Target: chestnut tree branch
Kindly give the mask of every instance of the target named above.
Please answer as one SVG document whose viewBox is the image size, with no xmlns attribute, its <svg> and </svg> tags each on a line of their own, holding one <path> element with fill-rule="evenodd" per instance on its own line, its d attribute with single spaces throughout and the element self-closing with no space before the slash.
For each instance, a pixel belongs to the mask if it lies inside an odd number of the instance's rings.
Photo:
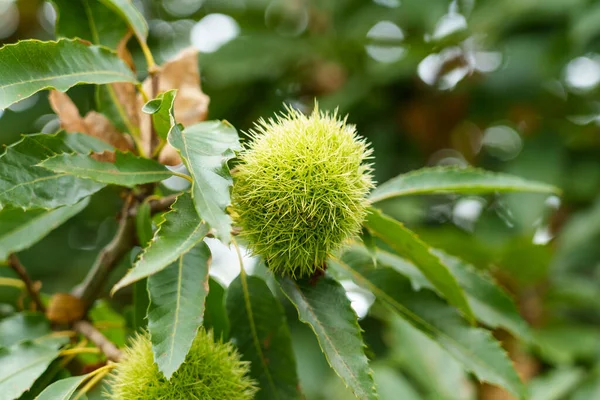
<svg viewBox="0 0 600 400">
<path fill-rule="evenodd" d="M 122 211 L 120 215 L 119 225 L 116 233 L 112 240 L 100 251 L 92 267 L 83 282 L 73 290 L 72 294 L 82 300 L 86 311 L 90 308 L 94 301 L 100 294 L 111 272 L 124 255 L 134 246 L 135 240 L 135 228 L 134 219 L 130 216 L 130 210 L 133 206 L 133 196 L 129 196 L 125 203 Z"/>
<path fill-rule="evenodd" d="M 29 276 L 25 268 L 15 254 L 10 254 L 8 261 L 9 266 L 15 271 L 24 284 L 27 292 L 36 306 L 41 312 L 45 312 L 45 307 L 41 300 L 38 288 L 35 283 Z"/>
<path fill-rule="evenodd" d="M 88 321 L 84 320 L 81 320 L 74 323 L 73 326 L 74 330 L 84 336 L 92 342 L 106 355 L 107 359 L 118 363 L 122 357 L 122 352 L 95 327 Z"/>
</svg>

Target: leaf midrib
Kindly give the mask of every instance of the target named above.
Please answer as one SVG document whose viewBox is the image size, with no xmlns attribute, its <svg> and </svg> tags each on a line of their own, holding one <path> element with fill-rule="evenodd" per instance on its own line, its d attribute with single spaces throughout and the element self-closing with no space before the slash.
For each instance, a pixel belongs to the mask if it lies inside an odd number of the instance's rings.
<svg viewBox="0 0 600 400">
<path fill-rule="evenodd" d="M 337 264 L 347 271 L 357 279 L 363 282 L 372 292 L 377 293 L 376 297 L 385 299 L 388 304 L 404 313 L 408 317 L 414 320 L 415 322 L 427 327 L 432 331 L 437 333 L 439 336 L 444 338 L 469 355 L 469 359 L 473 360 L 482 368 L 489 371 L 486 363 L 478 358 L 476 353 L 463 346 L 453 338 L 421 318 L 398 302 L 384 291 L 380 289 L 364 276 L 340 260 L 335 260 Z M 500 377 L 501 381 L 505 381 L 504 378 Z M 495 372 L 494 375 L 498 376 Z M 513 385 L 507 385 L 511 387 Z"/>
<path fill-rule="evenodd" d="M 37 79 L 33 79 L 11 83 L 6 85 L 0 86 L 0 91 L 10 87 L 30 84 L 30 83 L 47 81 L 55 79 L 59 79 L 69 77 L 81 76 L 90 75 L 106 75 L 121 76 L 128 79 L 123 81 L 130 82 L 133 80 L 125 74 L 109 70 L 101 70 L 97 71 L 90 71 L 75 73 L 56 75 L 50 77 L 46 77 Z"/>
<path fill-rule="evenodd" d="M 358 385 L 360 388 L 360 384 L 357 377 L 355 376 L 343 357 L 339 353 L 333 343 L 330 337 L 326 334 L 323 326 L 320 322 L 313 310 L 312 305 L 306 308 L 312 315 L 315 321 L 323 333 L 323 335 L 329 343 L 330 346 L 334 351 L 338 359 L 341 361 L 345 368 L 352 378 Z M 308 305 L 310 304 L 302 291 L 298 287 L 294 281 L 292 283 L 302 298 L 304 302 Z M 369 395 L 365 393 L 365 395 Z"/>
</svg>

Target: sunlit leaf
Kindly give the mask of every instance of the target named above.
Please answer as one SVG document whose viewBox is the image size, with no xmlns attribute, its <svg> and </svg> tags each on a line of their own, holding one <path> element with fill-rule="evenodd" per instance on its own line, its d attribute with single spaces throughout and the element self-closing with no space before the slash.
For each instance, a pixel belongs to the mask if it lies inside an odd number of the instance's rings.
<svg viewBox="0 0 600 400">
<path fill-rule="evenodd" d="M 225 210 L 230 204 L 230 188 L 233 182 L 226 162 L 235 156 L 234 151 L 241 149 L 237 132 L 229 123 L 218 121 L 208 121 L 193 125 L 183 130 L 181 125 L 175 125 L 170 131 L 168 139 L 170 144 L 178 150 L 194 181 L 192 188 L 192 195 L 197 212 L 206 223 L 216 230 L 217 236 L 225 242 L 229 242 L 231 227 L 231 218 Z"/>
<path fill-rule="evenodd" d="M 469 325 L 454 308 L 447 305 L 431 291 L 424 290 L 414 291 L 409 280 L 390 268 L 380 267 L 364 273 L 342 263 L 331 263 L 347 272 L 357 284 L 372 292 L 378 300 L 435 341 L 481 381 L 504 387 L 519 398 L 526 398 L 526 391 L 506 353 L 488 331 Z"/>
<path fill-rule="evenodd" d="M 58 41 L 43 42 L 36 40 L 28 40 L 6 45 L 0 49 L 0 109 L 3 109 L 42 90 L 53 88 L 64 92 L 73 86 L 84 83 L 101 84 L 116 82 L 136 82 L 135 75 L 117 55 L 106 48 L 86 45 L 82 41 L 62 39 Z"/>
<path fill-rule="evenodd" d="M 99 152 L 112 149 L 109 145 L 97 139 L 80 134 L 68 134 L 61 132 L 54 135 L 40 134 L 25 135 L 22 140 L 8 147 L 4 154 L 0 156 L 0 209 L 7 204 L 27 209 L 34 208 L 45 208 L 50 209 L 68 205 L 74 205 L 84 198 L 96 192 L 106 185 L 86 179 L 81 179 L 62 173 L 55 173 L 36 165 L 42 161 L 60 153 L 88 153 L 92 151 Z"/>
<path fill-rule="evenodd" d="M 160 370 L 168 380 L 184 361 L 198 330 L 202 323 L 205 305 L 205 300 L 209 290 L 208 275 L 211 256 L 210 250 L 203 241 L 179 257 L 174 263 L 148 278 L 148 291 L 150 295 L 150 306 L 148 310 L 148 326 L 151 338 L 154 359 Z"/>
<path fill-rule="evenodd" d="M 175 124 L 174 111 L 175 95 L 176 97 L 177 90 L 170 90 L 161 94 L 154 99 L 145 104 L 142 110 L 147 114 L 151 114 L 156 134 L 162 139 L 166 139 L 169 132 Z"/>
<path fill-rule="evenodd" d="M 256 394 L 256 399 L 273 400 L 299 399 L 298 380 L 296 372 L 296 363 L 292 348 L 291 336 L 287 324 L 283 308 L 264 281 L 257 277 L 240 274 L 230 285 L 227 291 L 226 305 L 231 327 L 230 337 L 234 340 L 245 361 L 251 361 L 251 376 L 258 381 L 261 390 Z"/>
<path fill-rule="evenodd" d="M 55 382 L 50 385 L 37 397 L 36 396 L 36 400 L 69 400 L 75 391 L 81 384 L 85 380 L 88 378 L 89 374 L 85 375 L 77 376 L 59 380 Z"/>
<path fill-rule="evenodd" d="M 159 272 L 174 262 L 182 255 L 188 252 L 201 241 L 208 232 L 208 226 L 200 220 L 195 210 L 189 193 L 181 194 L 172 206 L 171 211 L 165 214 L 163 220 L 154 236 L 132 268 L 112 289 L 113 294 L 120 289 L 130 284 Z"/>
<path fill-rule="evenodd" d="M 425 168 L 396 177 L 382 184 L 375 189 L 370 196 L 372 203 L 395 197 L 419 194 L 428 194 L 452 192 L 464 194 L 476 194 L 494 192 L 534 192 L 554 194 L 560 193 L 560 189 L 550 185 L 507 174 L 492 172 L 474 168 L 435 167 L 437 168 Z"/>
<path fill-rule="evenodd" d="M 384 241 L 405 258 L 411 261 L 446 299 L 461 310 L 467 318 L 473 319 L 473 313 L 462 289 L 455 278 L 437 256 L 432 253 L 431 248 L 403 225 L 399 222 L 383 214 L 377 210 L 371 208 L 366 221 L 366 225 L 373 233 Z"/>
<path fill-rule="evenodd" d="M 282 290 L 296 308 L 301 321 L 309 325 L 315 333 L 321 347 L 329 363 L 333 369 L 359 399 L 376 399 L 377 395 L 368 360 L 364 352 L 365 347 L 355 313 L 351 307 L 350 302 L 343 287 L 335 280 L 324 277 L 314 283 L 303 281 L 294 281 L 288 277 L 279 279 Z"/>
<path fill-rule="evenodd" d="M 38 165 L 56 173 L 60 173 L 107 184 L 111 184 L 128 187 L 148 183 L 161 181 L 172 176 L 174 174 L 163 165 L 151 159 L 136 156 L 131 153 L 124 153 L 116 151 L 114 162 L 97 160 L 94 155 L 78 154 L 59 154 L 45 160 Z"/>
</svg>

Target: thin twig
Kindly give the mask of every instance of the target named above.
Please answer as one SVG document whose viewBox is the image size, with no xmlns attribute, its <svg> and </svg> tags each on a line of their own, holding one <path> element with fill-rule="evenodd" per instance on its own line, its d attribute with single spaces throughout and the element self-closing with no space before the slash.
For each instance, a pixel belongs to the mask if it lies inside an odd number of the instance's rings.
<svg viewBox="0 0 600 400">
<path fill-rule="evenodd" d="M 151 214 L 155 214 L 159 212 L 167 210 L 174 203 L 176 199 L 179 195 L 179 193 L 171 195 L 165 197 L 157 198 L 149 201 L 151 212 Z M 129 215 L 133 217 L 137 216 L 138 207 L 130 208 Z"/>
<path fill-rule="evenodd" d="M 18 258 L 15 254 L 10 254 L 8 262 L 9 266 L 14 270 L 25 285 L 25 287 L 29 295 L 36 306 L 41 312 L 45 312 L 45 307 L 41 300 L 38 288 L 35 282 L 33 282 L 27 273 L 26 270 Z"/>
<path fill-rule="evenodd" d="M 84 336 L 97 346 L 106 356 L 110 361 L 118 362 L 122 357 L 122 352 L 96 328 L 88 321 L 84 320 L 81 320 L 74 323 L 73 327 L 76 331 Z"/>
<path fill-rule="evenodd" d="M 129 217 L 133 202 L 133 196 L 130 195 L 126 201 L 120 216 L 119 225 L 117 232 L 113 238 L 99 253 L 92 267 L 83 282 L 73 290 L 72 294 L 82 300 L 86 311 L 89 309 L 93 302 L 99 295 L 111 272 L 124 255 L 133 247 L 135 238 L 134 231 L 135 224 L 133 218 Z"/>
</svg>

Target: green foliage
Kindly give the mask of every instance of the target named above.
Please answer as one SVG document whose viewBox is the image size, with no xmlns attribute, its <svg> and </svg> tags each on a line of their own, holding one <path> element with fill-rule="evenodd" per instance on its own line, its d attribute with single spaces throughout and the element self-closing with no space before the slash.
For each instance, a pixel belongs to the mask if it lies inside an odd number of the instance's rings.
<svg viewBox="0 0 600 400">
<path fill-rule="evenodd" d="M 136 82 L 134 74 L 118 56 L 105 48 L 94 46 L 89 46 L 80 41 L 74 40 L 60 40 L 56 42 L 43 42 L 35 40 L 21 42 L 15 45 L 6 45 L 0 49 L 0 109 L 3 109 L 42 90 L 54 88 L 61 91 L 65 91 L 75 85 L 86 83 L 103 84 L 114 82 Z"/>
<path fill-rule="evenodd" d="M 128 187 L 160 181 L 174 175 L 165 166 L 155 161 L 146 158 L 138 157 L 130 153 L 124 153 L 116 151 L 114 162 L 110 162 L 99 160 L 93 156 L 82 154 L 58 154 L 54 157 L 48 158 L 37 165 L 56 173 L 70 175 L 84 179 L 89 179 L 100 183 L 111 184 Z"/>
<path fill-rule="evenodd" d="M 507 389 L 514 395 L 520 398 L 526 398 L 526 389 L 516 373 L 506 353 L 487 331 L 469 326 L 452 307 L 448 307 L 434 295 L 425 291 L 416 292 L 412 289 L 409 281 L 401 275 L 389 268 L 380 268 L 363 273 L 342 265 L 343 269 L 350 274 L 356 283 L 373 292 L 376 297 L 392 311 L 398 314 L 434 340 L 481 381 L 499 385 Z"/>
<path fill-rule="evenodd" d="M 309 117 L 289 108 L 287 113 L 267 121 L 261 120 L 255 127 L 249 148 L 241 154 L 232 195 L 237 221 L 243 227 L 242 234 L 254 253 L 263 257 L 268 267 L 278 275 L 297 277 L 309 276 L 323 267 L 326 260 L 344 241 L 360 232 L 360 225 L 366 214 L 366 196 L 372 185 L 370 165 L 365 164 L 371 153 L 365 141 L 357 136 L 354 127 L 338 119 L 337 114 L 322 113 L 317 108 Z"/>
<path fill-rule="evenodd" d="M 292 348 L 291 338 L 282 306 L 262 279 L 241 273 L 230 285 L 227 291 L 226 303 L 227 311 L 231 327 L 230 337 L 234 340 L 243 360 L 250 362 L 251 368 L 250 374 L 259 384 L 262 389 L 257 395 L 256 399 L 300 399 L 296 369 L 296 363 Z"/>
<path fill-rule="evenodd" d="M 171 129 L 168 139 L 170 144 L 177 149 L 189 171 L 193 181 L 191 193 L 198 215 L 211 227 L 216 231 L 217 236 L 225 242 L 229 242 L 231 226 L 231 219 L 225 210 L 230 204 L 230 189 L 233 182 L 226 162 L 235 156 L 234 151 L 240 149 L 239 140 L 236 129 L 227 122 L 213 121 L 208 121 L 193 125 L 182 130 L 181 125 L 176 125 Z"/>
<path fill-rule="evenodd" d="M 305 399 L 457 400 L 490 399 L 489 382 L 498 395 L 534 400 L 588 400 L 600 397 L 600 277 L 598 265 L 600 163 L 597 129 L 598 8 L 591 0 L 532 2 L 455 1 L 377 0 L 247 2 L 241 9 L 229 1 L 206 0 L 195 5 L 164 1 L 158 7 L 149 0 L 54 0 L 56 41 L 49 41 L 50 10 L 45 2 L 9 2 L 1 17 L 0 37 L 9 44 L 0 48 L 0 137 L 7 147 L 0 156 L 0 310 L 0 399 L 89 398 Z M 208 43 L 215 35 L 198 35 L 215 20 L 232 34 L 228 43 Z M 82 320 L 72 324 L 51 323 L 48 317 L 75 310 Z M 241 270 L 225 256 L 230 243 L 239 254 Z M 53 88 L 69 92 L 68 97 L 54 93 L 49 104 L 39 91 Z M 118 152 L 100 139 L 129 146 L 128 152 Z M 22 26 L 11 36 L 11 15 L 18 15 Z M 283 108 L 287 111 L 272 120 L 261 119 Z M 244 250 L 256 258 L 246 262 Z"/>
<path fill-rule="evenodd" d="M 161 271 L 194 248 L 204 237 L 208 231 L 206 224 L 200 220 L 193 207 L 191 196 L 187 193 L 179 196 L 169 212 L 165 214 L 152 240 L 140 255 L 133 267 L 112 289 L 113 293 L 124 287 Z"/>
<path fill-rule="evenodd" d="M 301 321 L 309 325 L 314 332 L 325 355 L 330 365 L 343 381 L 346 386 L 350 388 L 356 397 L 362 399 L 376 399 L 377 396 L 371 370 L 368 364 L 368 360 L 364 353 L 364 345 L 356 315 L 352 308 L 343 288 L 336 280 L 324 278 L 313 284 L 307 281 L 294 281 L 288 277 L 278 279 L 284 293 L 296 308 Z"/>
<path fill-rule="evenodd" d="M 59 380 L 48 386 L 36 399 L 39 400 L 69 400 L 74 393 L 84 380 L 88 379 L 88 375 L 82 375 Z"/>
<path fill-rule="evenodd" d="M 22 140 L 8 147 L 0 157 L 0 207 L 11 205 L 25 209 L 38 208 L 52 209 L 57 207 L 74 205 L 84 198 L 102 189 L 104 185 L 90 180 L 77 178 L 64 173 L 56 173 L 37 166 L 42 161 L 58 154 L 67 153 L 87 153 L 91 151 L 99 152 L 112 149 L 109 145 L 97 139 L 80 134 L 69 134 L 61 132 L 53 135 L 38 134 L 25 136 Z"/>
<path fill-rule="evenodd" d="M 510 175 L 495 173 L 479 169 L 469 168 L 460 169 L 456 168 L 440 167 L 442 168 L 426 168 L 394 178 L 377 187 L 369 197 L 372 202 L 377 202 L 395 197 L 411 195 L 451 192 L 459 192 L 463 194 L 477 194 L 493 192 L 525 192 L 560 193 L 560 189 L 553 186 L 531 181 Z"/>
<path fill-rule="evenodd" d="M 57 17 L 55 31 L 57 37 L 64 38 L 70 38 L 77 37 L 88 41 L 94 44 L 102 45 L 116 50 L 118 44 L 127 32 L 127 25 L 112 11 L 99 1 L 83 0 L 72 1 L 68 0 L 52 0 L 57 12 Z"/>
<path fill-rule="evenodd" d="M 59 356 L 59 348 L 69 341 L 65 336 L 52 337 L 37 325 L 36 331 L 26 332 L 19 340 L 7 347 L 0 347 L 0 393 L 7 399 L 19 398 L 22 393 L 30 389 L 37 378 L 43 373 L 53 360 Z M 18 332 L 27 330 L 31 322 L 31 318 L 25 317 L 13 322 L 11 328 Z"/>
<path fill-rule="evenodd" d="M 467 318 L 473 318 L 473 313 L 462 289 L 455 278 L 437 256 L 432 253 L 429 247 L 414 234 L 400 223 L 380 213 L 378 210 L 371 208 L 367 217 L 366 226 L 387 243 L 397 252 L 412 261 L 421 271 L 443 296 L 447 298 L 450 303 L 461 309 Z"/>
<path fill-rule="evenodd" d="M 152 119 L 157 136 L 162 139 L 167 139 L 169 131 L 172 129 L 175 124 L 174 114 L 174 110 L 173 110 L 175 98 L 177 91 L 175 90 L 171 90 L 161 94 L 154 99 L 146 103 L 142 109 L 143 112 L 152 115 Z"/>
<path fill-rule="evenodd" d="M 26 211 L 20 208 L 6 207 L 0 210 L 0 224 L 3 230 L 0 233 L 0 260 L 6 260 L 11 253 L 20 251 L 26 249 L 40 240 L 45 236 L 69 219 L 83 210 L 90 203 L 87 198 L 72 206 L 64 206 L 53 210 L 33 209 Z"/>
<path fill-rule="evenodd" d="M 189 398 L 214 399 L 251 400 L 256 390 L 253 381 L 248 377 L 249 367 L 248 363 L 241 361 L 239 356 L 232 344 L 214 341 L 212 332 L 207 332 L 202 329 L 198 333 L 183 364 L 179 370 L 173 374 L 171 380 L 167 380 L 154 363 L 150 340 L 146 335 L 139 335 L 135 337 L 125 351 L 125 360 L 118 364 L 110 381 L 111 399 L 174 399 Z"/>
<path fill-rule="evenodd" d="M 130 0 L 99 0 L 105 5 L 110 8 L 122 18 L 129 26 L 141 42 L 144 42 L 148 35 L 148 26 L 143 16 L 132 3 Z"/>
<path fill-rule="evenodd" d="M 148 309 L 148 326 L 155 362 L 168 381 L 183 362 L 202 323 L 206 296 L 209 290 L 208 281 L 208 274 L 211 256 L 210 249 L 202 242 L 181 256 L 174 263 L 148 278 L 148 290 L 150 294 L 150 305 Z"/>
</svg>

